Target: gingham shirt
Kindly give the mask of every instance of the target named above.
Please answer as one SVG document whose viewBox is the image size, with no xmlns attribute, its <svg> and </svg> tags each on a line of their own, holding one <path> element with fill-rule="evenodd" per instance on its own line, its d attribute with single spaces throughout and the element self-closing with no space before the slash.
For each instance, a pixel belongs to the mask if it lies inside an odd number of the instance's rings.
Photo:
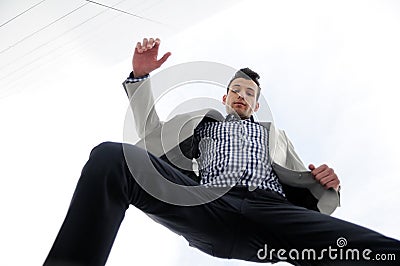
<svg viewBox="0 0 400 266">
<path fill-rule="evenodd" d="M 205 122 L 195 130 L 195 137 L 199 139 L 199 156 L 197 159 L 200 177 L 201 177 L 201 184 L 210 186 L 221 187 L 233 186 L 238 185 L 253 188 L 258 188 L 271 190 L 285 196 L 281 185 L 270 164 L 268 150 L 268 133 L 266 129 L 251 119 L 241 120 L 232 115 L 228 115 L 225 121 L 221 122 Z"/>
<path fill-rule="evenodd" d="M 195 137 L 200 139 L 199 146 L 200 156 L 197 160 L 201 180 L 201 184 L 222 187 L 240 185 L 255 188 L 269 189 L 285 196 L 281 185 L 269 162 L 268 147 L 268 132 L 264 127 L 254 122 L 253 118 L 241 120 L 233 115 L 227 115 L 225 122 L 208 122 L 195 129 Z M 140 77 L 134 77 L 132 71 L 126 81 L 128 83 L 135 83 L 148 79 L 150 74 Z"/>
</svg>

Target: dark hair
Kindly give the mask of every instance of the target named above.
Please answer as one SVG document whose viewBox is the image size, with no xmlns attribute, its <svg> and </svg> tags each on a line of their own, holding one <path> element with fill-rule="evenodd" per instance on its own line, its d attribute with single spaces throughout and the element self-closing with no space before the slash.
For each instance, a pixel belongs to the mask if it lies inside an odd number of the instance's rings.
<svg viewBox="0 0 400 266">
<path fill-rule="evenodd" d="M 260 75 L 249 68 L 243 68 L 238 71 L 235 74 L 229 82 L 228 85 L 227 90 L 227 94 L 229 91 L 229 87 L 233 81 L 234 80 L 238 78 L 243 78 L 247 80 L 251 80 L 255 82 L 256 83 L 258 87 L 258 91 L 256 95 L 256 97 L 257 101 L 260 95 L 260 90 L 261 90 L 259 81 L 257 80 L 260 79 Z"/>
</svg>

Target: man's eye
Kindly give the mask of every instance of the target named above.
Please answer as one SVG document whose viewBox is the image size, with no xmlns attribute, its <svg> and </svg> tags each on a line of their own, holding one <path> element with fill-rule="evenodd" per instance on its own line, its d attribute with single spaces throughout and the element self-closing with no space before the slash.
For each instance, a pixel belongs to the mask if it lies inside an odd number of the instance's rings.
<svg viewBox="0 0 400 266">
<path fill-rule="evenodd" d="M 250 92 L 247 92 L 248 97 L 249 96 L 252 96 L 253 98 L 254 94 L 255 93 Z"/>
</svg>

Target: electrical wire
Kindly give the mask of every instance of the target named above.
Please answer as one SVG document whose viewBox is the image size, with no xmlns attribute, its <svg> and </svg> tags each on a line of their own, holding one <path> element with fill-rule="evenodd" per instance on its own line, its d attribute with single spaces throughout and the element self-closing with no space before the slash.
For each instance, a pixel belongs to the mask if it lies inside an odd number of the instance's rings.
<svg viewBox="0 0 400 266">
<path fill-rule="evenodd" d="M 84 24 L 110 10 L 111 9 L 104 9 L 102 11 L 87 19 L 75 26 L 67 30 L 60 34 L 56 37 L 36 47 L 32 50 L 18 58 L 7 64 L 0 67 L 0 71 L 8 66 L 13 64 L 43 47 L 59 39 L 68 33 L 80 27 Z M 67 44 L 63 42 L 63 44 L 49 51 L 45 55 L 41 55 L 26 63 L 21 67 L 14 70 L 8 73 L 2 77 L 0 77 L 0 81 L 7 79 L 9 77 L 22 71 L 26 72 L 26 69 L 31 66 L 35 63 L 44 58 L 55 52 L 61 48 L 65 48 Z M 113 5 L 116 6 L 128 0 L 122 0 Z M 8 87 L 13 83 L 17 82 L 15 79 L 5 86 Z M 65 57 L 65 53 L 61 53 L 64 55 Z M 20 81 L 20 78 L 16 79 Z M 68 51 L 71 53 L 71 50 Z M 32 68 L 35 69 L 37 68 Z"/>
<path fill-rule="evenodd" d="M 0 25 L 0 28 L 4 26 L 10 22 L 14 20 L 25 13 L 31 10 L 32 9 L 45 1 L 47 0 L 43 0 L 38 3 L 32 6 L 26 10 L 12 18 L 4 23 Z"/>
<path fill-rule="evenodd" d="M 114 7 L 128 0 L 121 0 L 115 4 L 111 7 L 106 9 L 87 19 L 75 26 L 65 31 L 56 37 L 36 47 L 32 50 L 18 58 L 7 64 L 0 67 L 0 71 L 1 70 L 8 66 L 13 64 L 38 50 L 43 47 L 53 42 L 62 37 L 66 34 L 80 27 L 84 24 L 104 13 L 110 10 L 119 10 L 112 7 Z M 18 73 L 32 65 L 42 59 L 48 56 L 61 48 L 66 47 L 64 42 L 62 45 L 55 48 L 45 54 L 38 57 L 25 64 L 20 68 L 15 69 L 15 70 L 8 73 L 0 78 L 0 81 L 6 79 L 14 74 Z M 138 16 L 131 14 L 128 12 L 119 12 L 122 13 L 129 14 L 129 15 L 146 20 L 148 19 Z M 62 17 L 68 16 L 67 14 Z M 73 10 L 69 13 L 74 12 Z M 164 24 L 162 25 L 169 26 Z M 16 82 L 15 81 L 10 83 Z M 82 7 L 82 6 L 77 9 Z M 10 85 L 12 84 L 7 84 Z"/>
<path fill-rule="evenodd" d="M 59 39 L 65 35 L 75 30 L 80 27 L 84 24 L 92 20 L 110 10 L 106 9 L 105 9 L 88 18 L 76 25 L 71 28 L 70 28 L 58 35 L 54 38 L 43 43 L 37 46 L 28 52 L 22 55 L 17 58 L 15 58 L 10 62 L 0 67 L 0 71 L 6 68 L 11 65 L 12 65 L 31 54 L 43 47 Z M 45 56 L 61 47 L 65 46 L 65 42 L 64 44 L 58 47 L 45 55 L 43 55 L 40 57 L 35 59 L 35 60 L 28 62 L 28 64 L 24 64 L 23 68 L 39 60 L 40 58 Z M 17 70 L 10 72 L 4 76 L 0 77 L 0 81 L 11 75 L 16 72 L 17 72 L 22 69 L 21 68 L 17 68 Z M 113 5 L 115 6 L 127 1 L 128 0 L 122 0 Z"/>
<path fill-rule="evenodd" d="M 84 4 L 66 14 L 43 27 L 36 31 L 26 36 L 8 47 L 0 51 L 0 55 L 4 53 L 14 47 L 28 39 L 42 31 L 61 20 L 75 12 L 81 8 L 89 4 L 90 3 L 99 5 L 115 11 L 116 11 L 133 16 L 137 18 L 149 21 L 166 26 L 169 26 L 165 24 L 158 21 L 157 21 L 137 15 L 131 13 L 120 9 L 114 8 L 113 6 L 109 6 L 96 2 L 88 0 L 85 0 L 87 3 Z M 42 0 L 42 1 L 35 5 L 36 6 L 47 0 Z M 120 2 L 114 5 L 114 6 L 118 5 Z M 27 10 L 23 12 L 23 13 L 27 12 Z M 33 7 L 29 8 L 32 9 Z"/>
<path fill-rule="evenodd" d="M 67 30 L 63 32 L 54 38 L 50 40 L 39 45 L 33 49 L 26 53 L 16 59 L 14 59 L 10 62 L 0 67 L 0 71 L 7 67 L 13 64 L 14 64 L 22 59 L 38 50 L 43 47 L 57 40 L 68 33 L 74 30 L 93 19 L 100 15 L 104 13 L 109 10 L 104 10 L 100 12 L 78 24 Z M 128 1 L 126 0 L 122 0 L 118 2 L 114 5 L 117 5 L 123 2 Z M 15 71 L 8 73 L 11 74 L 15 72 Z M 4 78 L 0 78 L 1 81 Z"/>
<path fill-rule="evenodd" d="M 54 24 L 68 16 L 75 12 L 81 8 L 89 4 L 87 3 L 84 4 L 78 7 L 64 15 L 58 18 L 45 26 L 34 32 L 28 35 L 16 42 L 10 46 L 0 51 L 0 55 L 1 54 L 7 51 L 21 43 L 26 40 L 37 34 L 42 31 Z"/>
<path fill-rule="evenodd" d="M 106 8 L 114 10 L 119 12 L 133 16 L 138 18 L 141 19 L 153 22 L 158 24 L 162 24 L 162 25 L 164 24 L 158 21 L 141 16 L 134 14 L 131 13 L 123 10 L 108 6 L 104 4 L 99 3 L 94 1 L 88 0 L 84 0 L 86 1 L 93 4 L 99 5 Z"/>
</svg>

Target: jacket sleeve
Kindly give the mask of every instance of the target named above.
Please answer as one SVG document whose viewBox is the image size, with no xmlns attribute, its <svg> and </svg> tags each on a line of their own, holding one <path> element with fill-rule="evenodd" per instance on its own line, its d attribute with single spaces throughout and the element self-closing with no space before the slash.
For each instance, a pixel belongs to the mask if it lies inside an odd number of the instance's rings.
<svg viewBox="0 0 400 266">
<path fill-rule="evenodd" d="M 281 130 L 282 134 L 284 137 L 286 141 L 287 146 L 287 150 L 286 155 L 287 155 L 286 160 L 286 168 L 299 171 L 306 171 L 308 170 L 300 158 L 298 154 L 297 154 L 293 145 L 289 138 L 287 136 L 285 132 L 286 131 Z"/>
<path fill-rule="evenodd" d="M 123 82 L 123 86 L 128 97 L 130 101 L 130 106 L 133 113 L 134 120 L 137 134 L 141 140 L 147 135 L 157 128 L 161 127 L 162 123 L 159 118 L 157 114 L 155 109 L 155 105 L 151 88 L 151 82 L 149 78 L 139 82 L 128 82 L 127 80 Z"/>
<path fill-rule="evenodd" d="M 289 169 L 293 171 L 309 171 L 304 165 L 300 158 L 295 151 L 294 146 L 288 138 L 285 132 L 282 130 L 277 129 L 272 126 L 271 127 L 273 137 L 270 139 L 270 143 L 272 160 L 274 162 L 285 168 Z"/>
<path fill-rule="evenodd" d="M 287 194 L 291 194 L 292 195 L 287 195 L 289 200 L 293 202 L 294 204 L 305 207 L 309 209 L 318 210 L 323 213 L 330 214 L 340 205 L 340 196 L 339 192 L 333 189 L 326 190 L 315 180 L 310 171 L 305 166 L 295 151 L 292 143 L 288 138 L 283 130 L 280 130 L 280 134 L 286 145 L 286 154 L 285 163 L 280 166 L 275 166 L 274 170 L 276 171 L 282 182 L 286 187 Z M 310 194 L 302 188 L 308 188 Z"/>
</svg>

